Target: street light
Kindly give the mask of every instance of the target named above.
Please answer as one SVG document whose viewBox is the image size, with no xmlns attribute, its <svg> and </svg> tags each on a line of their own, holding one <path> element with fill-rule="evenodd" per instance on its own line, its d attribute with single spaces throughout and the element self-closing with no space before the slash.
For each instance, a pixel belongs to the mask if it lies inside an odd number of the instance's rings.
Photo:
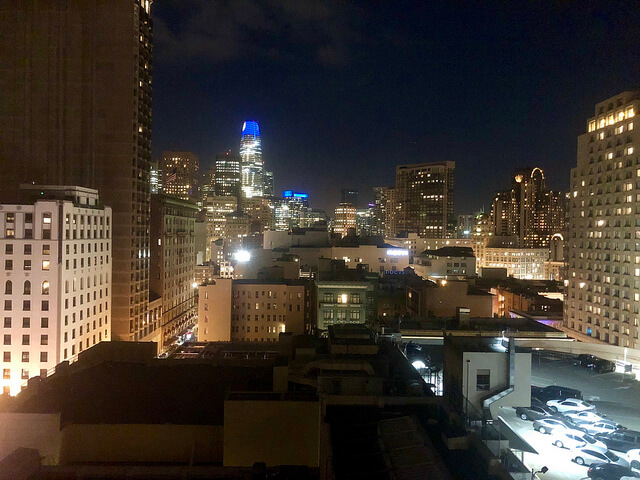
<svg viewBox="0 0 640 480">
<path fill-rule="evenodd" d="M 531 480 L 535 480 L 535 477 L 537 473 L 541 473 L 543 474 L 547 473 L 549 469 L 545 466 L 544 465 L 541 469 L 541 470 L 536 471 L 533 469 L 532 468 L 531 475 Z"/>
</svg>

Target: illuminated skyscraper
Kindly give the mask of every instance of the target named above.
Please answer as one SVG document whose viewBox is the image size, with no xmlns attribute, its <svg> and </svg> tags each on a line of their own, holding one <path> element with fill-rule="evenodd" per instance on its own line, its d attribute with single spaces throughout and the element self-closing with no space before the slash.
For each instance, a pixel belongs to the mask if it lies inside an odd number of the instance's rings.
<svg viewBox="0 0 640 480">
<path fill-rule="evenodd" d="M 240 157 L 233 155 L 229 152 L 216 155 L 215 170 L 215 196 L 233 196 L 239 199 L 241 190 L 241 176 Z"/>
<path fill-rule="evenodd" d="M 340 203 L 339 205 L 335 210 L 335 215 L 334 232 L 341 235 L 342 238 L 349 233 L 349 229 L 356 229 L 356 208 L 349 203 Z"/>
<path fill-rule="evenodd" d="M 455 235 L 456 218 L 454 214 L 454 178 L 455 162 L 451 161 L 406 165 L 396 166 L 396 199 L 397 203 L 396 222 L 396 233 L 417 233 L 420 237 L 429 238 L 451 238 Z"/>
<path fill-rule="evenodd" d="M 517 236 L 519 246 L 527 248 L 539 248 L 548 246 L 551 235 L 564 231 L 564 201 L 561 193 L 547 190 L 545 184 L 546 180 L 543 170 L 537 167 L 517 170 L 512 177 L 512 189 L 496 193 L 492 206 L 491 217 L 494 227 L 494 234 L 498 236 Z"/>
<path fill-rule="evenodd" d="M 186 200 L 193 200 L 197 198 L 198 186 L 198 181 L 199 161 L 197 156 L 191 152 L 171 151 L 164 151 L 160 167 L 162 174 L 162 193 L 171 196 Z"/>
<path fill-rule="evenodd" d="M 638 213 L 640 206 L 637 181 L 640 174 L 640 135 L 635 127 L 635 115 L 640 109 L 640 90 L 624 92 L 596 104 L 593 116 L 585 122 L 586 132 L 577 138 L 577 166 L 572 169 L 570 179 L 569 222 L 567 239 L 568 256 L 567 294 L 565 300 L 565 326 L 576 331 L 613 345 L 638 349 L 640 345 L 640 225 Z"/>
<path fill-rule="evenodd" d="M 245 121 L 243 125 L 240 146 L 242 193 L 245 198 L 260 197 L 264 195 L 264 166 L 262 156 L 262 150 L 260 132 L 258 122 L 254 121 Z"/>
</svg>

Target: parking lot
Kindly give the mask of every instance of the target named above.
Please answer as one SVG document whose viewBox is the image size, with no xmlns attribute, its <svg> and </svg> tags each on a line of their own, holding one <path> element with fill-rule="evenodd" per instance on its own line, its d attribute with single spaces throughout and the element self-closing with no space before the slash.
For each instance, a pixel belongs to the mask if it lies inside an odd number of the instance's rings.
<svg viewBox="0 0 640 480">
<path fill-rule="evenodd" d="M 640 383 L 620 373 L 597 374 L 589 370 L 574 365 L 574 360 L 535 352 L 532 357 L 532 384 L 537 386 L 560 385 L 581 390 L 584 399 L 595 405 L 597 411 L 630 429 L 640 430 Z M 579 466 L 571 460 L 575 456 L 569 449 L 559 448 L 553 445 L 550 436 L 534 431 L 531 421 L 519 419 L 513 408 L 501 408 L 501 415 L 506 423 L 535 449 L 539 454 L 524 453 L 524 461 L 527 466 L 539 471 L 544 465 L 550 470 L 545 474 L 539 474 L 540 480 L 569 480 L 586 479 L 588 466 Z"/>
</svg>

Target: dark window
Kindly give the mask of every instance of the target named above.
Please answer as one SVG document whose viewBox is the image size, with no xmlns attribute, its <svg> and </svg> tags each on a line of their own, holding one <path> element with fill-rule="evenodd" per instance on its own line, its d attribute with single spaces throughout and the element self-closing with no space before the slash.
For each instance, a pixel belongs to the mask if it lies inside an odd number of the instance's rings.
<svg viewBox="0 0 640 480">
<path fill-rule="evenodd" d="M 477 371 L 476 384 L 476 391 L 488 391 L 490 388 L 490 371 L 486 369 L 481 369 Z"/>
</svg>

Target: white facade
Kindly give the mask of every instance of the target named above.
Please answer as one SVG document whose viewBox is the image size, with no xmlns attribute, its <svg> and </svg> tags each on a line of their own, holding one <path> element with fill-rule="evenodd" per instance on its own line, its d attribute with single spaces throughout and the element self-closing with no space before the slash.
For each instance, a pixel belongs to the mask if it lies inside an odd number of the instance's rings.
<svg viewBox="0 0 640 480">
<path fill-rule="evenodd" d="M 56 195 L 74 199 L 56 200 L 38 200 L 34 203 L 21 205 L 7 204 L 0 205 L 0 250 L 3 259 L 0 264 L 0 294 L 3 320 L 2 345 L 3 392 L 16 395 L 29 378 L 36 376 L 46 376 L 47 372 L 64 360 L 73 361 L 77 354 L 101 341 L 111 340 L 111 208 L 98 206 L 97 191 L 78 187 L 54 187 Z"/>
<path fill-rule="evenodd" d="M 549 276 L 547 265 L 549 258 L 549 248 L 532 249 L 528 248 L 497 248 L 487 247 L 485 250 L 485 257 L 483 263 L 477 267 L 482 268 L 503 268 L 507 270 L 507 275 L 520 279 L 547 280 Z"/>
<path fill-rule="evenodd" d="M 568 245 L 568 266 L 565 326 L 576 331 L 609 344 L 636 349 L 640 348 L 640 195 L 640 136 L 634 124 L 638 123 L 636 115 L 640 110 L 640 91 L 627 91 L 598 103 L 593 116 L 585 122 L 586 131 L 578 137 L 577 164 L 571 171 L 571 187 L 569 203 L 569 230 L 565 240 Z"/>
</svg>

